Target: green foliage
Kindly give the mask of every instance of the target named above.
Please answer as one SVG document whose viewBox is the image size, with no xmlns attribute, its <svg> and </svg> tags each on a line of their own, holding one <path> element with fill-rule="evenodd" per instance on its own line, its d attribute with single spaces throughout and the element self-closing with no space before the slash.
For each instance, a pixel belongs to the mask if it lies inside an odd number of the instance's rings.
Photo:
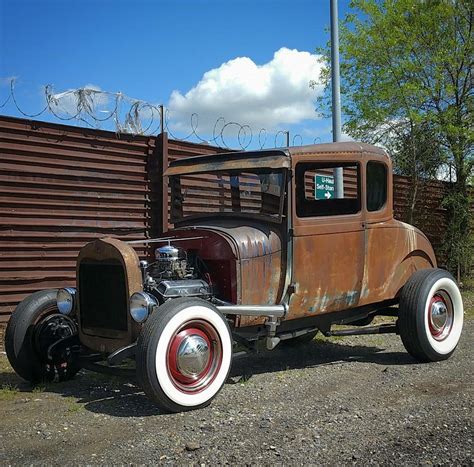
<svg viewBox="0 0 474 467">
<path fill-rule="evenodd" d="M 396 168 L 399 172 L 411 176 L 415 187 L 418 179 L 433 177 L 440 168 L 451 168 L 455 184 L 452 194 L 444 201 L 452 219 L 446 237 L 447 252 L 452 268 L 464 262 L 469 250 L 469 207 L 467 187 L 473 171 L 473 146 L 474 134 L 473 115 L 474 99 L 472 70 L 474 66 L 473 9 L 471 0 L 352 0 L 351 6 L 357 14 L 347 15 L 340 26 L 341 85 L 342 105 L 345 121 L 344 130 L 354 138 L 373 143 L 383 144 L 393 155 Z M 327 91 L 319 102 L 325 110 L 330 109 L 330 45 L 319 51 L 325 65 L 320 77 Z"/>
<path fill-rule="evenodd" d="M 470 274 L 472 265 L 472 258 L 474 247 L 473 237 L 470 231 L 471 214 L 469 208 L 470 204 L 468 194 L 458 190 L 455 185 L 452 190 L 443 201 L 443 207 L 447 208 L 449 221 L 445 237 L 445 252 L 447 259 L 447 265 L 450 270 L 464 276 Z M 469 234 L 465 237 L 461 234 L 465 232 Z"/>
<path fill-rule="evenodd" d="M 84 410 L 84 405 L 79 403 L 74 397 L 69 397 L 66 399 L 68 402 L 67 409 L 67 413 L 70 414 L 74 414 L 80 412 Z"/>
<path fill-rule="evenodd" d="M 448 160 L 446 154 L 442 149 L 436 140 L 437 136 L 435 130 L 431 128 L 428 122 L 424 122 L 411 125 L 405 133 L 400 133 L 398 137 L 390 139 L 391 151 L 397 173 L 415 178 L 426 179 L 431 179 L 435 178 L 440 166 Z"/>
<path fill-rule="evenodd" d="M 19 392 L 17 387 L 9 384 L 3 384 L 0 388 L 0 401 L 7 401 L 15 399 Z"/>
</svg>

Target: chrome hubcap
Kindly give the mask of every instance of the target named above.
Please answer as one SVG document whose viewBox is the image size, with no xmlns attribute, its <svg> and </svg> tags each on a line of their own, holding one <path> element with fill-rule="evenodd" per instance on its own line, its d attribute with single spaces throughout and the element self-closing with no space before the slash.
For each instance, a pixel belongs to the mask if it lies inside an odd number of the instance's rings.
<svg viewBox="0 0 474 467">
<path fill-rule="evenodd" d="M 432 337 L 436 340 L 440 341 L 445 339 L 450 333 L 453 323 L 453 308 L 448 295 L 443 291 L 439 291 L 432 297 L 429 308 L 429 326 Z"/>
<path fill-rule="evenodd" d="M 193 334 L 192 336 L 186 337 L 180 345 L 177 354 L 177 369 L 184 375 L 190 377 L 195 377 L 199 375 L 204 371 L 208 364 L 210 355 L 210 349 L 205 339 L 198 335 Z"/>
<path fill-rule="evenodd" d="M 446 323 L 447 319 L 447 308 L 443 301 L 437 301 L 432 304 L 431 311 L 431 316 L 432 324 L 434 328 L 439 330 L 443 328 Z"/>
<path fill-rule="evenodd" d="M 220 337 L 214 327 L 204 320 L 194 320 L 184 324 L 181 328 L 177 330 L 169 345 L 168 350 L 167 363 L 169 375 L 177 389 L 185 393 L 195 393 L 203 390 L 210 385 L 219 372 L 222 361 L 222 345 Z"/>
</svg>

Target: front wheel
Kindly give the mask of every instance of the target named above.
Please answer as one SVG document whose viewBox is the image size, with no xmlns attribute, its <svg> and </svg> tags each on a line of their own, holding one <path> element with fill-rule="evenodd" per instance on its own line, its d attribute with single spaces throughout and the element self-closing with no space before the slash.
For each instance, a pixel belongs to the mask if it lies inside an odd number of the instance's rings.
<svg viewBox="0 0 474 467">
<path fill-rule="evenodd" d="M 182 298 L 170 300 L 156 310 L 146 322 L 138 339 L 136 359 L 137 369 L 137 379 L 147 395 L 161 408 L 169 412 L 177 412 L 200 408 L 208 405 L 221 389 L 227 378 L 231 367 L 233 341 L 229 326 L 224 316 L 211 304 L 201 299 Z"/>
<path fill-rule="evenodd" d="M 8 323 L 5 335 L 5 349 L 10 364 L 18 375 L 29 382 L 36 383 L 41 381 L 66 380 L 72 378 L 80 368 L 75 357 L 72 353 L 65 352 L 52 359 L 48 358 L 48 350 L 51 345 L 62 339 L 75 336 L 78 330 L 75 321 L 69 317 L 59 313 L 56 302 L 57 289 L 36 292 L 26 298 L 17 306 Z"/>
<path fill-rule="evenodd" d="M 449 358 L 454 351 L 459 341 L 463 325 L 463 304 L 461 294 L 453 277 L 446 271 L 439 269 L 429 269 L 415 272 L 404 287 L 400 298 L 398 326 L 402 341 L 407 351 L 420 362 L 440 361 Z"/>
</svg>

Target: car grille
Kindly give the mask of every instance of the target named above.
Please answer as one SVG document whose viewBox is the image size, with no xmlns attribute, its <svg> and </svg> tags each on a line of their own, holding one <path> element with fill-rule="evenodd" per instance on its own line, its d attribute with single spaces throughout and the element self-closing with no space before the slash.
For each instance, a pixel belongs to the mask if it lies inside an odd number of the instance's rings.
<svg viewBox="0 0 474 467">
<path fill-rule="evenodd" d="M 79 269 L 79 285 L 80 320 L 82 329 L 104 329 L 118 331 L 127 331 L 127 326 L 128 300 L 126 290 L 126 283 L 124 270 L 121 263 L 108 261 L 106 262 L 81 262 Z"/>
</svg>

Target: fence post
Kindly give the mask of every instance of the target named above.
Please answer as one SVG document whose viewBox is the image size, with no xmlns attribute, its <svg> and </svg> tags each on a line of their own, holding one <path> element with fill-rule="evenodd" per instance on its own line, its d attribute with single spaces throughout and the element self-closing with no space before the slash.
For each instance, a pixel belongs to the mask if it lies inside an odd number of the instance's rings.
<svg viewBox="0 0 474 467">
<path fill-rule="evenodd" d="M 164 132 L 164 107 L 163 105 L 159 105 L 160 113 L 160 133 L 163 134 Z"/>
<path fill-rule="evenodd" d="M 155 143 L 154 146 L 150 152 L 147 167 L 147 172 L 149 184 L 150 200 L 150 206 L 151 210 L 150 215 L 151 219 L 150 226 L 150 237 L 156 237 L 168 230 L 168 184 L 163 175 L 168 166 L 168 134 L 164 132 L 153 138 Z"/>
</svg>

